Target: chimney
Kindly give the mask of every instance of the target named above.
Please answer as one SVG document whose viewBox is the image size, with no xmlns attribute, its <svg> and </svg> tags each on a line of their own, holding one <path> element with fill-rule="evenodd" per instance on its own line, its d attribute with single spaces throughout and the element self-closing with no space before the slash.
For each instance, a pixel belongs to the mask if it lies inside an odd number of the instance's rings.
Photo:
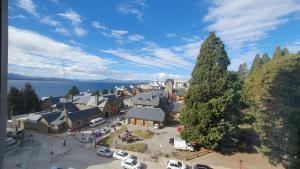
<svg viewBox="0 0 300 169">
<path fill-rule="evenodd" d="M 97 107 L 98 105 L 99 99 L 99 95 L 95 95 L 94 98 L 95 96 L 95 105 L 93 106 Z"/>
<path fill-rule="evenodd" d="M 66 123 L 68 127 L 68 112 L 65 107 L 65 102 L 64 105 L 64 111 L 63 109 L 64 116 L 64 120 Z"/>
</svg>

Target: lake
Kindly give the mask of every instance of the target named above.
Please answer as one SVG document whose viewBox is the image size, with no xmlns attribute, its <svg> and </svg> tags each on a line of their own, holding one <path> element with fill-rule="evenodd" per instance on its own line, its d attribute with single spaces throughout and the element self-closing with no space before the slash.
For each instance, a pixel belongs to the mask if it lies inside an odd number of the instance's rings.
<svg viewBox="0 0 300 169">
<path fill-rule="evenodd" d="M 66 95 L 67 91 L 73 86 L 75 86 L 82 92 L 89 90 L 91 91 L 107 89 L 110 90 L 110 89 L 115 87 L 116 86 L 120 86 L 125 85 L 123 86 L 128 86 L 131 84 L 129 83 L 121 83 L 101 82 L 91 82 L 71 81 L 49 81 L 29 80 L 8 80 L 8 91 L 10 90 L 11 86 L 14 86 L 20 89 L 24 88 L 24 84 L 27 82 L 31 84 L 40 98 L 42 97 L 51 96 L 61 96 Z"/>
</svg>

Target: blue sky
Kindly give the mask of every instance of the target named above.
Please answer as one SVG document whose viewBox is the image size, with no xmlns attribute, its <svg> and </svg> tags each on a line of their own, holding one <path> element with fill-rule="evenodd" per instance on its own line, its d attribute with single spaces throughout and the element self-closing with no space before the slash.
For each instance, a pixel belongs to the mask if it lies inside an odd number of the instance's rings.
<svg viewBox="0 0 300 169">
<path fill-rule="evenodd" d="M 271 57 L 276 46 L 288 47 L 291 52 L 296 52 L 300 50 L 300 0 L 234 0 L 230 1 L 226 0 L 166 0 L 162 1 L 156 0 L 127 0 L 121 1 L 99 0 L 9 0 L 9 72 L 32 76 L 55 77 L 64 77 L 70 79 L 96 79 L 113 78 L 127 80 L 132 79 L 149 80 L 171 78 L 188 79 L 194 66 L 201 44 L 210 31 L 215 31 L 225 44 L 228 55 L 231 60 L 230 70 L 236 70 L 239 64 L 245 62 L 250 65 L 255 54 L 267 52 Z"/>
</svg>

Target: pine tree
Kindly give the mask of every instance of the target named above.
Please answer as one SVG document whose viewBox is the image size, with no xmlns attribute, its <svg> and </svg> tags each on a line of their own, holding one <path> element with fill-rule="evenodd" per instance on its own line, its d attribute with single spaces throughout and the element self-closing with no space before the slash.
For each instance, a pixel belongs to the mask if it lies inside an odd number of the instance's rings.
<svg viewBox="0 0 300 169">
<path fill-rule="evenodd" d="M 285 47 L 282 51 L 282 56 L 288 56 L 290 54 L 288 48 Z"/>
<path fill-rule="evenodd" d="M 261 68 L 263 64 L 263 62 L 262 58 L 260 58 L 259 54 L 255 54 L 257 55 L 255 56 L 251 67 L 250 72 L 252 72 Z"/>
<path fill-rule="evenodd" d="M 288 56 L 274 59 L 267 64 L 260 70 L 251 75 L 245 80 L 244 89 L 245 100 L 250 107 L 256 119 L 255 125 L 260 137 L 261 147 L 257 149 L 269 158 L 272 164 L 277 164 L 281 163 L 286 169 L 297 169 L 300 165 L 300 142 L 299 144 L 300 136 L 300 105 L 300 86 L 299 88 L 300 80 L 300 55 L 296 56 Z"/>
<path fill-rule="evenodd" d="M 23 90 L 24 109 L 26 112 L 27 113 L 38 111 L 40 110 L 40 101 L 36 93 L 35 92 L 35 91 L 29 83 L 25 83 L 25 86 Z"/>
<path fill-rule="evenodd" d="M 184 126 L 184 130 L 182 134 L 183 138 L 189 141 L 193 141 L 198 143 L 203 147 L 215 150 L 219 150 L 229 145 L 233 145 L 237 142 L 238 122 L 239 115 L 238 104 L 239 97 L 237 93 L 237 87 L 236 83 L 238 79 L 237 75 L 226 70 L 230 62 L 221 40 L 214 33 L 210 33 L 208 37 L 203 43 L 195 66 L 193 70 L 189 88 L 185 96 L 185 106 L 181 114 L 180 119 Z"/>
<path fill-rule="evenodd" d="M 102 92 L 103 96 L 105 94 L 108 94 L 108 90 L 107 89 L 103 89 Z"/>
<path fill-rule="evenodd" d="M 20 115 L 25 113 L 24 108 L 23 94 L 22 93 L 20 90 L 13 86 L 10 89 L 7 99 L 8 99 L 7 105 L 8 103 L 8 117 L 10 118 L 12 112 L 12 115 Z"/>
<path fill-rule="evenodd" d="M 283 53 L 280 47 L 281 46 L 277 46 L 274 52 L 272 60 L 273 59 L 275 59 L 283 57 Z"/>
<path fill-rule="evenodd" d="M 271 60 L 267 53 L 264 53 L 262 57 L 262 63 L 264 64 L 270 61 Z"/>
<path fill-rule="evenodd" d="M 78 95 L 79 95 L 80 91 L 79 90 L 76 86 L 74 86 L 70 89 L 69 90 L 67 94 L 68 97 L 72 97 Z"/>
<path fill-rule="evenodd" d="M 248 71 L 247 64 L 245 63 L 241 64 L 240 64 L 237 72 L 239 76 L 243 79 L 246 78 L 246 77 L 248 73 Z"/>
<path fill-rule="evenodd" d="M 99 90 L 95 90 L 97 91 L 92 92 L 91 96 L 100 96 L 100 94 Z"/>
</svg>

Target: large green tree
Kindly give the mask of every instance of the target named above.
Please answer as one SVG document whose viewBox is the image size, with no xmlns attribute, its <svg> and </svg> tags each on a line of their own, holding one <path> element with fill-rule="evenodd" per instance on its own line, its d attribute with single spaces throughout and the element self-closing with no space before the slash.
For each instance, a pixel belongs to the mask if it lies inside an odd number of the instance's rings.
<svg viewBox="0 0 300 169">
<path fill-rule="evenodd" d="M 248 76 L 249 71 L 247 67 L 247 64 L 245 63 L 241 64 L 240 64 L 237 72 L 241 79 L 242 77 L 242 79 L 246 78 L 247 74 Z"/>
<path fill-rule="evenodd" d="M 40 101 L 36 93 L 35 92 L 34 88 L 28 83 L 25 83 L 25 86 L 23 90 L 24 109 L 26 112 L 27 113 L 38 111 L 40 110 Z"/>
<path fill-rule="evenodd" d="M 76 86 L 72 86 L 74 87 L 70 88 L 68 92 L 67 91 L 67 96 L 70 97 L 72 97 L 76 95 L 79 95 L 80 91 L 79 90 Z"/>
<path fill-rule="evenodd" d="M 105 94 L 108 94 L 108 90 L 107 89 L 103 89 L 102 92 L 103 96 Z"/>
<path fill-rule="evenodd" d="M 262 63 L 265 64 L 271 60 L 267 53 L 264 53 L 262 57 Z"/>
<path fill-rule="evenodd" d="M 25 83 L 25 84 L 24 88 L 20 91 L 20 90 L 13 86 L 11 88 L 8 95 L 8 116 L 10 117 L 12 112 L 12 115 L 18 115 L 25 114 L 37 111 L 40 111 L 41 107 L 41 103 L 38 97 L 33 88 L 29 83 Z"/>
<path fill-rule="evenodd" d="M 300 56 L 291 55 L 289 56 L 281 57 L 274 59 L 263 66 L 263 68 L 252 74 L 245 80 L 244 91 L 245 99 L 256 119 L 255 126 L 261 139 L 261 147 L 258 148 L 259 151 L 268 157 L 273 164 L 281 163 L 286 169 L 297 169 L 300 165 L 300 84 Z"/>
<path fill-rule="evenodd" d="M 240 112 L 238 111 L 239 103 L 238 105 L 239 95 L 236 88 L 238 87 L 236 83 L 238 80 L 238 74 L 227 71 L 227 68 L 230 62 L 221 40 L 214 33 L 210 33 L 208 37 L 201 46 L 200 53 L 197 58 L 196 64 L 192 72 L 192 77 L 190 81 L 190 85 L 185 96 L 185 106 L 181 114 L 180 119 L 184 126 L 184 130 L 181 136 L 185 139 L 199 143 L 203 147 L 215 150 L 219 150 L 230 145 L 235 144 L 237 140 L 239 117 Z"/>
<path fill-rule="evenodd" d="M 283 57 L 283 53 L 280 47 L 281 46 L 277 46 L 273 54 L 272 60 L 273 59 L 275 59 Z"/>
<path fill-rule="evenodd" d="M 12 86 L 10 89 L 7 99 L 8 99 L 7 105 L 8 103 L 8 116 L 10 119 L 11 115 L 18 115 L 23 114 L 25 113 L 24 108 L 24 103 L 23 96 L 22 92 L 18 89 L 16 87 Z"/>
<path fill-rule="evenodd" d="M 256 70 L 261 68 L 263 64 L 263 60 L 262 59 L 259 55 L 260 54 L 256 54 L 256 56 L 254 57 L 250 71 L 250 73 L 251 73 Z"/>
</svg>

